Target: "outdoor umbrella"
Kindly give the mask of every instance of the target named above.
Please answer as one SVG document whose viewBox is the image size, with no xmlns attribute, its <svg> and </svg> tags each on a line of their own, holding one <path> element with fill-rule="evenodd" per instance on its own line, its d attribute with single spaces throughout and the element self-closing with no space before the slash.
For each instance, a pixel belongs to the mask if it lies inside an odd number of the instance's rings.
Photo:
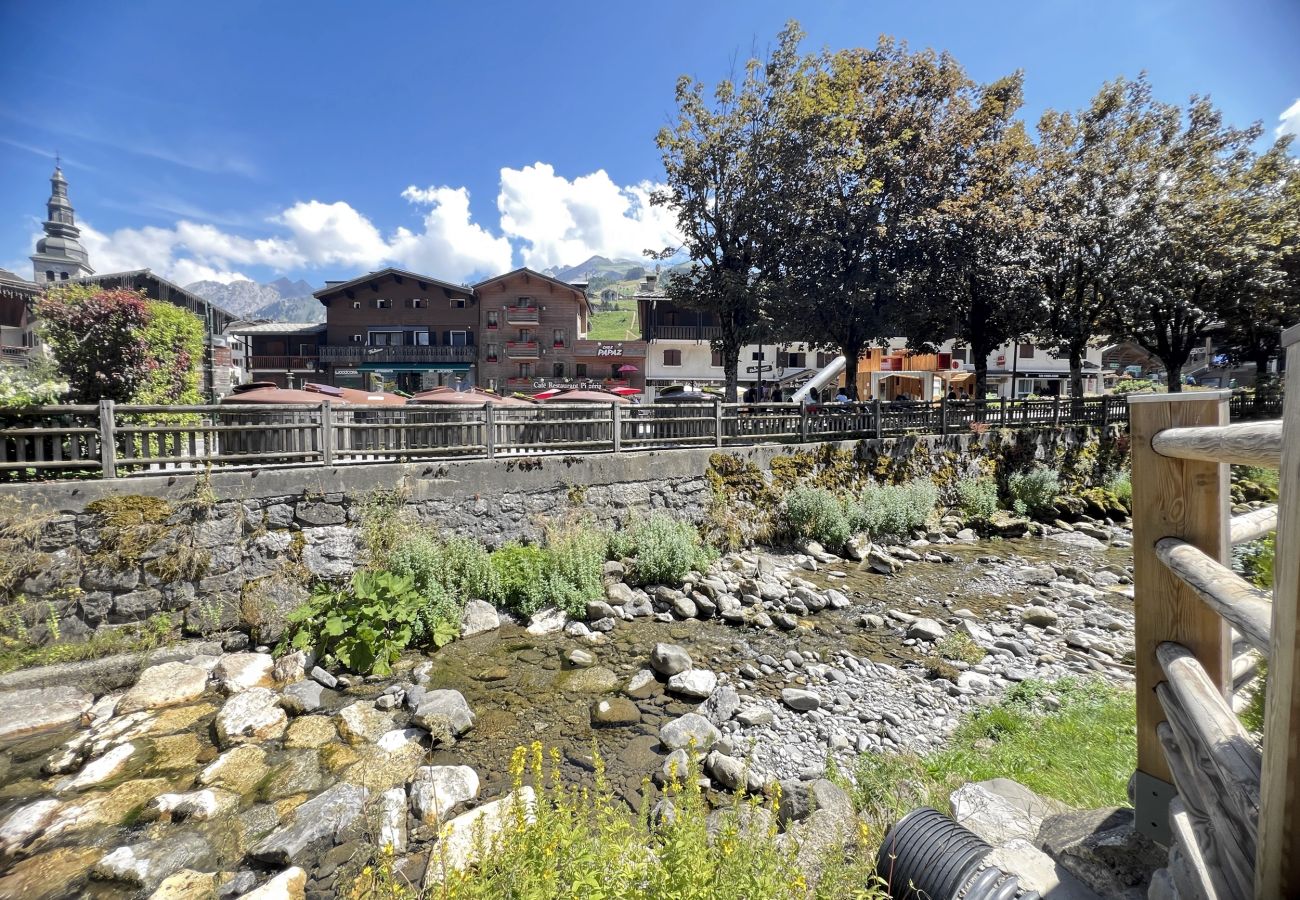
<svg viewBox="0 0 1300 900">
<path fill-rule="evenodd" d="M 611 389 L 610 392 L 622 396 L 631 396 L 642 393 L 640 389 L 629 387 L 617 387 Z"/>
<path fill-rule="evenodd" d="M 407 402 L 412 405 L 470 405 L 481 406 L 487 403 L 495 405 L 516 406 L 532 405 L 530 401 L 514 397 L 505 397 L 478 388 L 458 391 L 447 387 L 440 387 L 413 395 Z"/>
<path fill-rule="evenodd" d="M 545 390 L 533 395 L 535 400 L 544 400 L 549 399 L 561 393 L 561 390 L 552 388 L 552 389 Z"/>
<path fill-rule="evenodd" d="M 625 364 L 617 368 L 617 373 L 630 373 L 640 371 L 636 366 L 629 364 Z"/>
<path fill-rule="evenodd" d="M 308 404 L 318 406 L 322 404 L 325 398 L 320 394 L 301 390 L 280 388 L 273 385 L 268 387 L 262 386 L 247 390 L 238 390 L 221 398 L 219 403 L 228 405 L 247 404 Z"/>
<path fill-rule="evenodd" d="M 349 404 L 378 406 L 379 405 L 388 406 L 405 405 L 406 398 L 396 394 L 380 391 L 365 391 L 358 389 L 340 387 L 316 383 L 304 384 L 303 391 L 320 394 Z"/>
</svg>

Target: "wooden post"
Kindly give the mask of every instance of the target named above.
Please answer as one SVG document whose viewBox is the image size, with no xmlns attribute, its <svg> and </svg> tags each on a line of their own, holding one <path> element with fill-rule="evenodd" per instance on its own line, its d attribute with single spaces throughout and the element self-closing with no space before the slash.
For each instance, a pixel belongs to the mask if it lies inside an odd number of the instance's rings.
<svg viewBox="0 0 1300 900">
<path fill-rule="evenodd" d="M 873 412 L 875 436 L 877 440 L 883 439 L 883 430 L 882 407 L 880 396 L 878 394 L 873 400 Z"/>
<path fill-rule="evenodd" d="M 322 464 L 331 467 L 334 463 L 334 453 L 335 449 L 332 400 L 326 399 L 323 403 L 321 409 L 320 425 L 322 456 Z"/>
<path fill-rule="evenodd" d="M 1259 838 L 1256 866 L 1255 898 L 1300 897 L 1300 667 L 1300 619 L 1296 616 L 1300 600 L 1300 553 L 1295 552 L 1300 539 L 1300 408 L 1296 405 L 1300 392 L 1300 327 L 1292 327 L 1282 334 L 1287 355 L 1286 388 L 1289 405 L 1284 407 L 1283 444 L 1280 472 L 1280 493 L 1270 650 L 1265 711 Z"/>
<path fill-rule="evenodd" d="M 948 435 L 949 431 L 948 416 L 948 403 L 946 395 L 940 399 L 940 434 L 944 436 Z"/>
<path fill-rule="evenodd" d="M 613 452 L 617 453 L 621 451 L 622 436 L 621 433 L 621 408 L 619 402 L 611 402 L 611 413 L 613 434 L 612 439 Z"/>
<path fill-rule="evenodd" d="M 1003 428 L 1007 427 L 1007 398 L 1001 396 L 1000 401 L 1000 423 Z"/>
<path fill-rule="evenodd" d="M 1226 623 L 1158 559 L 1156 545 L 1164 537 L 1182 538 L 1218 562 L 1228 559 L 1228 465 L 1164 457 L 1152 448 L 1152 437 L 1169 427 L 1227 424 L 1227 392 L 1133 395 L 1129 397 L 1132 456 L 1137 732 L 1137 772 L 1135 790 L 1135 827 L 1162 843 L 1169 843 L 1169 801 L 1174 793 L 1173 778 L 1155 729 L 1166 717 L 1154 690 L 1164 678 L 1155 650 L 1162 642 L 1173 641 L 1189 649 L 1201 663 L 1211 681 L 1226 698 L 1231 688 L 1231 643 Z"/>
<path fill-rule="evenodd" d="M 484 441 L 486 456 L 489 460 L 495 457 L 495 440 L 496 436 L 495 421 L 495 406 L 491 403 L 485 403 L 484 408 Z"/>
<path fill-rule="evenodd" d="M 101 473 L 103 478 L 116 478 L 116 449 L 115 438 L 116 434 L 114 418 L 114 402 L 110 400 L 100 400 L 99 407 L 100 443 L 101 463 Z"/>
<path fill-rule="evenodd" d="M 799 434 L 801 443 L 806 443 L 808 440 L 808 418 L 807 405 L 801 402 L 800 407 Z"/>
<path fill-rule="evenodd" d="M 1053 398 L 1052 424 L 1054 428 L 1059 426 L 1060 422 L 1060 396 L 1058 392 Z"/>
<path fill-rule="evenodd" d="M 715 400 L 714 417 L 714 442 L 715 448 L 721 448 L 724 444 L 723 439 L 724 431 L 723 404 L 720 400 Z"/>
</svg>

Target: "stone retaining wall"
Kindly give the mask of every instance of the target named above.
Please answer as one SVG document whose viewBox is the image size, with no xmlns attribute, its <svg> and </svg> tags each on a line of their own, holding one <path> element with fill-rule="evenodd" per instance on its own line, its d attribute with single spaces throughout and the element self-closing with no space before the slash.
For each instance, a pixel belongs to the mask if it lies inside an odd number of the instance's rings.
<svg viewBox="0 0 1300 900">
<path fill-rule="evenodd" d="M 1086 429 L 1061 429 L 1003 435 L 924 436 L 837 444 L 766 445 L 718 451 L 712 448 L 527 458 L 213 472 L 209 475 L 157 475 L 114 480 L 0 486 L 0 553 L 8 558 L 7 611 L 24 620 L 28 639 L 73 638 L 166 613 L 182 620 L 189 633 L 207 634 L 244 626 L 263 642 L 277 637 L 258 628 L 270 608 L 283 611 L 301 602 L 311 579 L 344 577 L 354 569 L 359 553 L 359 524 L 366 504 L 384 496 L 433 528 L 474 536 L 489 545 L 541 539 L 547 523 L 585 515 L 607 526 L 659 509 L 698 524 L 714 499 L 709 477 L 712 455 L 722 452 L 769 475 L 773 459 L 812 453 L 834 456 L 862 474 L 880 474 L 882 462 L 905 464 L 908 473 L 950 467 L 948 479 L 971 474 L 999 440 L 1016 442 L 1021 456 L 1051 461 L 1067 449 L 1096 445 L 1097 434 Z"/>
</svg>

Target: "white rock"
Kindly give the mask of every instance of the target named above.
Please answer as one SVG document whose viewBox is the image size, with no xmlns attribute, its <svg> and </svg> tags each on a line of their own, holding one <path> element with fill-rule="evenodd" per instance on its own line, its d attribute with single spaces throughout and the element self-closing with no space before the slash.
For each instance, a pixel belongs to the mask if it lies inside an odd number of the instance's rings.
<svg viewBox="0 0 1300 900">
<path fill-rule="evenodd" d="M 965 784 L 950 795 L 950 803 L 954 819 L 990 843 L 996 846 L 1016 838 L 1034 840 L 1045 817 L 1062 811 L 1066 808 L 1063 804 L 1040 796 L 1017 782 L 1002 777 L 981 782 Z"/>
<path fill-rule="evenodd" d="M 257 888 L 240 896 L 237 900 L 304 900 L 307 879 L 306 872 L 301 868 L 296 866 L 285 870 Z"/>
<path fill-rule="evenodd" d="M 125 769 L 127 762 L 134 753 L 136 747 L 129 743 L 124 743 L 111 748 L 103 755 L 87 763 L 77 775 L 62 780 L 55 785 L 55 790 L 59 792 L 79 790 L 105 782 L 119 774 Z"/>
<path fill-rule="evenodd" d="M 465 869 L 475 861 L 478 847 L 490 851 L 504 825 L 515 815 L 522 816 L 525 822 L 535 822 L 536 799 L 533 787 L 525 786 L 500 799 L 486 804 L 453 819 L 444 826 L 441 838 L 431 854 L 428 876 L 436 882 L 442 880 L 448 874 Z"/>
<path fill-rule="evenodd" d="M 0 742 L 56 729 L 76 722 L 92 708 L 93 695 L 74 686 L 27 689 L 0 693 Z"/>
<path fill-rule="evenodd" d="M 180 662 L 170 662 L 150 667 L 144 670 L 134 686 L 122 697 L 117 709 L 118 715 L 136 711 L 152 709 L 191 702 L 201 696 L 206 689 L 209 673 L 205 668 Z"/>
<path fill-rule="evenodd" d="M 145 811 L 164 821 L 190 819 L 197 821 L 206 821 L 225 816 L 235 810 L 239 804 L 239 796 L 231 792 L 217 789 L 203 789 L 195 791 L 180 793 L 168 793 L 160 795 L 149 803 Z"/>
<path fill-rule="evenodd" d="M 222 656 L 213 670 L 213 676 L 221 689 L 231 694 L 240 692 L 255 687 L 269 687 L 273 682 L 272 673 L 276 661 L 267 653 L 231 653 Z"/>
<path fill-rule="evenodd" d="M 716 674 L 711 671 L 702 669 L 690 669 L 671 676 L 667 684 L 668 690 L 692 698 L 704 699 L 713 693 L 718 681 Z"/>
<path fill-rule="evenodd" d="M 8 855 L 19 849 L 43 831 L 54 818 L 62 805 L 60 801 L 52 798 L 45 798 L 22 806 L 9 816 L 0 827 L 0 854 Z"/>
<path fill-rule="evenodd" d="M 539 636 L 558 632 L 563 629 L 567 620 L 567 614 L 555 607 L 548 607 L 533 614 L 529 621 L 526 631 L 530 634 Z"/>
<path fill-rule="evenodd" d="M 471 599 L 466 603 L 462 618 L 461 629 L 462 638 L 470 637 L 481 633 L 499 628 L 500 624 L 500 616 L 495 607 L 483 600 Z"/>
<path fill-rule="evenodd" d="M 411 808 L 419 818 L 429 824 L 436 824 L 444 820 L 456 807 L 477 797 L 480 785 L 478 775 L 470 766 L 423 766 L 416 770 L 409 787 Z"/>
<path fill-rule="evenodd" d="M 406 852 L 408 839 L 407 818 L 408 807 L 406 792 L 402 787 L 394 787 L 384 792 L 380 798 L 380 815 L 379 846 L 391 848 L 394 853 L 402 853 Z"/>
<path fill-rule="evenodd" d="M 266 688 L 255 687 L 231 696 L 216 715 L 215 726 L 218 745 L 224 748 L 238 744 L 276 739 L 282 736 L 287 727 L 287 715 L 278 705 L 279 699 L 274 692 Z"/>
<path fill-rule="evenodd" d="M 392 729 L 394 717 L 393 712 L 377 710 L 371 701 L 358 701 L 341 709 L 335 716 L 340 734 L 345 740 L 352 744 L 375 743 Z"/>
<path fill-rule="evenodd" d="M 404 728 L 391 730 L 383 734 L 376 743 L 379 748 L 388 753 L 396 753 L 413 744 L 418 744 L 429 735 L 424 730 L 415 728 Z"/>
</svg>

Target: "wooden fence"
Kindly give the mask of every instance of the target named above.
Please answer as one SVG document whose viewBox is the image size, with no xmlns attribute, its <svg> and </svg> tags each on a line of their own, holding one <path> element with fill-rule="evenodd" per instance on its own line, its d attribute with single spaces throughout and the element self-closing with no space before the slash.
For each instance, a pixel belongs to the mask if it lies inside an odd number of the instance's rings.
<svg viewBox="0 0 1300 900">
<path fill-rule="evenodd" d="M 1297 672 L 1297 602 L 1300 581 L 1300 410 L 1289 409 L 1284 420 L 1229 424 L 1230 396 L 1226 392 L 1130 396 L 1134 530 L 1138 753 L 1134 795 L 1137 826 L 1170 848 L 1168 868 L 1158 873 L 1151 897 L 1273 900 L 1300 896 L 1300 731 L 1300 679 Z M 1228 464 L 1245 464 L 1282 469 L 1280 505 L 1237 517 L 1229 516 Z M 1230 546 L 1260 537 L 1277 528 L 1275 583 L 1272 595 L 1249 584 L 1228 567 Z M 1268 659 L 1266 710 L 1262 752 L 1233 713 L 1231 693 L 1251 678 L 1255 651 Z M 1300 392 L 1300 328 L 1288 332 L 1288 389 Z"/>
<path fill-rule="evenodd" d="M 192 471 L 210 466 L 323 465 L 385 461 L 697 447 L 726 447 L 768 442 L 801 442 L 963 432 L 983 428 L 1020 428 L 1065 425 L 1105 426 L 1127 422 L 1128 409 L 1122 397 L 1076 399 L 964 401 L 901 404 L 857 403 L 804 407 L 794 404 L 659 403 L 654 405 L 546 404 L 533 407 L 413 405 L 394 407 L 247 404 L 178 407 L 123 405 L 52 406 L 0 412 L 0 480 L 37 480 L 71 477 L 119 477 L 145 473 Z"/>
</svg>

